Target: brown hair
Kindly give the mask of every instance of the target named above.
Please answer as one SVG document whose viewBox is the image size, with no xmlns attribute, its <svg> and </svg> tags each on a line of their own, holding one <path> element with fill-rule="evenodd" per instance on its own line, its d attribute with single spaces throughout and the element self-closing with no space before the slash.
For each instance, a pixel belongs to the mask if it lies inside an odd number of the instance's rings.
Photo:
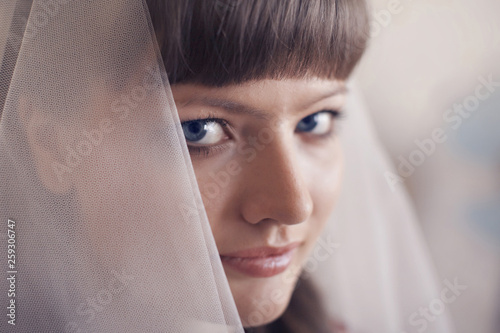
<svg viewBox="0 0 500 333">
<path fill-rule="evenodd" d="M 240 83 L 255 79 L 267 78 L 304 77 L 310 75 L 326 78 L 346 79 L 356 65 L 365 49 L 369 29 L 368 16 L 364 0 L 184 0 L 147 0 L 165 66 L 171 84 L 183 82 L 193 82 L 211 86 L 221 86 Z"/>
</svg>

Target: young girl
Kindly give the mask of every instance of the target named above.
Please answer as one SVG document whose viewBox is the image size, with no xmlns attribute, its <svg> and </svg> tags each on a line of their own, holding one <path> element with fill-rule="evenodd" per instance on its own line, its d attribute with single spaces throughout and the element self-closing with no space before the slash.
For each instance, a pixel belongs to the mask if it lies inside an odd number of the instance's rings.
<svg viewBox="0 0 500 333">
<path fill-rule="evenodd" d="M 339 190 L 342 156 L 334 126 L 343 109 L 346 92 L 345 82 L 364 51 L 368 30 L 367 11 L 363 0 L 280 1 L 268 0 L 234 1 L 209 0 L 197 1 L 172 1 L 148 0 L 148 6 L 189 149 L 204 203 L 230 286 L 244 326 L 262 326 L 250 332 L 337 332 L 341 329 L 328 320 L 310 281 L 283 280 L 293 266 L 302 267 L 332 211 Z M 280 291 L 283 296 L 270 312 L 258 317 L 252 314 L 259 305 L 269 301 L 272 289 Z M 226 166 L 234 163 L 237 172 L 222 187 L 217 184 L 217 174 L 226 172 Z M 255 256 L 273 256 L 277 259 L 251 259 Z M 258 248 L 241 254 L 237 251 Z M 250 138 L 257 138 L 253 146 Z"/>
<path fill-rule="evenodd" d="M 0 125 L 0 225 L 8 279 L 0 279 L 6 314 L 0 324 L 1 332 L 291 332 L 414 332 L 432 326 L 435 332 L 448 332 L 445 314 L 429 323 L 416 312 L 436 296 L 427 261 L 404 195 L 390 191 L 383 176 L 388 167 L 359 105 L 346 108 L 347 79 L 364 51 L 368 33 L 367 11 L 363 0 L 234 0 L 121 0 L 79 1 L 57 0 L 32 2 L 8 0 L 0 5 L 1 22 L 9 22 L 9 28 L 1 30 L 0 40 L 6 40 L 0 80 L 3 104 Z M 337 129 L 341 115 L 348 116 L 341 146 Z M 341 196 L 340 181 L 344 172 L 348 176 Z"/>
</svg>

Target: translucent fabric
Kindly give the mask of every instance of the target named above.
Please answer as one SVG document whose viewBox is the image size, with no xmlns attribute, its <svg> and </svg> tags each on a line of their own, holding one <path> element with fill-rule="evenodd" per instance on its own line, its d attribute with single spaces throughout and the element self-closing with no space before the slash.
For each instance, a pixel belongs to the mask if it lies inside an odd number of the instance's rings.
<svg viewBox="0 0 500 333">
<path fill-rule="evenodd" d="M 1 182 L 1 230 L 5 264 L 7 259 L 7 243 L 15 245 L 9 274 L 13 280 L 1 279 L 2 304 L 15 300 L 15 326 L 7 322 L 5 314 L 0 325 L 2 332 L 243 332 L 201 201 L 173 101 L 157 50 L 155 38 L 148 20 L 148 11 L 142 1 L 132 0 L 107 1 L 34 1 L 4 107 L 0 130 Z M 11 285 L 16 297 L 6 295 Z M 2 83 L 9 81 L 2 72 Z"/>
<path fill-rule="evenodd" d="M 0 332 L 244 332 L 226 278 L 203 205 L 177 112 L 155 39 L 146 5 L 142 0 L 73 1 L 69 0 L 29 1 L 3 0 L 0 6 L 0 53 L 3 57 L 0 79 L 0 99 L 3 105 L 0 129 L 0 230 L 5 276 L 0 283 L 3 309 Z M 304 269 L 315 281 L 332 317 L 345 323 L 350 332 L 419 332 L 423 327 L 411 322 L 412 314 L 442 295 L 440 284 L 433 280 L 433 272 L 407 198 L 403 192 L 392 192 L 384 177 L 385 172 L 391 170 L 371 129 L 358 95 L 353 94 L 341 138 L 347 158 L 344 188 L 338 207 Z M 426 328 L 426 332 L 453 332 L 444 309 Z"/>
<path fill-rule="evenodd" d="M 352 332 L 454 332 L 446 301 L 454 296 L 450 287 L 456 281 L 436 281 L 431 262 L 408 197 L 401 186 L 391 187 L 388 182 L 387 173 L 396 174 L 378 141 L 360 94 L 353 85 L 349 102 L 346 107 L 348 117 L 341 129 L 346 165 L 342 190 L 333 215 L 321 238 L 336 246 L 327 260 L 313 254 L 310 275 L 320 285 L 330 311 L 343 320 Z"/>
</svg>

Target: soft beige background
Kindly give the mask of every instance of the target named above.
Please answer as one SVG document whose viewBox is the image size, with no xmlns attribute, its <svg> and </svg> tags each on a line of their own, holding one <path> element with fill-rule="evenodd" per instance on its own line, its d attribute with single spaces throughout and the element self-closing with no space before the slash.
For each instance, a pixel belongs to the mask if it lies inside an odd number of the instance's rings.
<svg viewBox="0 0 500 333">
<path fill-rule="evenodd" d="M 374 16 L 373 21 L 380 28 L 355 76 L 365 96 L 381 138 L 397 166 L 399 155 L 407 158 L 416 147 L 414 140 L 428 139 L 435 128 L 445 128 L 446 124 L 442 118 L 445 111 L 474 92 L 479 76 L 488 77 L 491 73 L 496 82 L 500 82 L 500 0 L 402 0 L 398 1 L 372 0 L 373 13 L 393 12 L 390 17 Z M 410 191 L 441 280 L 456 278 L 469 288 L 450 305 L 458 333 L 500 333 L 497 322 L 500 315 L 500 245 L 476 228 L 470 226 L 466 213 L 468 206 L 489 197 L 500 196 L 500 167 L 486 166 L 456 154 L 450 139 L 437 147 L 436 151 L 403 183 Z"/>
</svg>

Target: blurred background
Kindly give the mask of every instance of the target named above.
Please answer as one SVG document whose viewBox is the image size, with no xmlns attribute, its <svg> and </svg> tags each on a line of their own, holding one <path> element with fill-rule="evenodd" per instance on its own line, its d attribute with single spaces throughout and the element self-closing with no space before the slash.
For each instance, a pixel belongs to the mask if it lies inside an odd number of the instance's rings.
<svg viewBox="0 0 500 333">
<path fill-rule="evenodd" d="M 364 95 L 380 137 L 399 173 L 395 175 L 387 175 L 388 186 L 405 186 L 410 193 L 441 282 L 456 279 L 468 288 L 448 306 L 459 333 L 500 333 L 500 0 L 371 0 L 372 14 L 372 38 L 370 47 L 355 75 L 356 80 Z"/>
</svg>

